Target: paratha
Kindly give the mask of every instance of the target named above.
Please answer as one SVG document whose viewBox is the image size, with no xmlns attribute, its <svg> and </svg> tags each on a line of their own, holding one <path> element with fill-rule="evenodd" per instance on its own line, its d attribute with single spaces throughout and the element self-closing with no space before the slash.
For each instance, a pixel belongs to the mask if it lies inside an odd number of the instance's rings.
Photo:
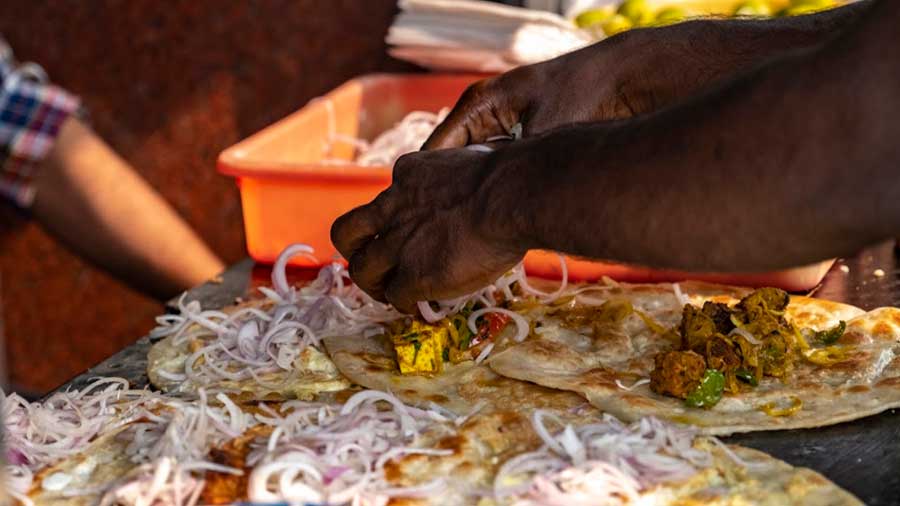
<svg viewBox="0 0 900 506">
<path fill-rule="evenodd" d="M 249 300 L 222 310 L 202 310 L 197 300 L 185 304 L 183 295 L 178 304 L 181 314 L 157 317 L 158 327 L 151 332 L 151 338 L 165 337 L 149 351 L 148 374 L 153 385 L 167 392 L 196 394 L 200 388 L 239 394 L 244 400 L 312 399 L 321 396 L 331 396 L 351 386 L 325 353 L 321 341 L 325 336 L 378 331 L 384 325 L 404 317 L 390 306 L 374 300 L 352 283 L 345 268 L 339 262 L 324 266 L 314 280 L 293 287 L 287 280 L 287 263 L 294 256 L 312 254 L 312 247 L 295 243 L 284 250 L 273 265 L 271 287 L 259 287 L 262 298 L 252 293 Z"/>
<path fill-rule="evenodd" d="M 124 426 L 101 436 L 91 443 L 86 449 L 36 473 L 33 485 L 28 497 L 38 506 L 86 506 L 98 504 L 107 485 L 124 477 L 134 466 L 126 450 L 129 443 L 127 437 L 128 426 Z"/>
<path fill-rule="evenodd" d="M 234 405 L 221 395 L 222 407 L 154 397 L 150 403 L 162 402 L 138 420 L 104 433 L 81 452 L 39 472 L 31 496 L 37 505 L 71 506 L 96 503 L 101 496 L 109 503 L 130 504 L 139 497 L 162 501 L 174 500 L 178 486 L 197 496 L 202 504 L 228 504 L 243 501 L 301 501 L 327 491 L 329 504 L 376 504 L 438 506 L 546 504 L 546 484 L 563 480 L 560 493 L 581 493 L 566 487 L 589 483 L 591 497 L 631 498 L 642 503 L 664 506 L 757 504 L 762 505 L 855 506 L 862 503 L 814 471 L 791 466 L 758 452 L 696 436 L 696 431 L 647 418 L 628 427 L 608 416 L 599 416 L 596 411 L 565 413 L 553 405 L 527 413 L 511 402 L 459 418 L 443 418 L 440 411 L 414 410 L 386 392 L 360 391 L 343 404 L 294 401 L 271 405 Z M 364 478 L 357 490 L 352 480 L 334 489 L 334 482 L 353 466 L 366 466 L 354 476 Z M 162 460 L 146 461 L 139 439 L 153 444 L 163 455 Z M 225 427 L 239 428 L 236 439 L 223 440 Z M 141 425 L 155 431 L 149 439 L 135 435 Z M 165 449 L 182 438 L 199 445 Z M 217 420 L 221 426 L 214 435 L 202 428 Z M 592 481 L 570 480 L 587 469 Z M 594 466 L 605 470 L 601 477 L 590 473 Z M 256 413 L 255 423 L 248 424 L 247 413 Z M 75 488 L 89 493 L 70 497 Z M 195 502 L 182 494 L 185 505 Z M 633 504 L 625 500 L 608 504 Z"/>
<path fill-rule="evenodd" d="M 552 489 L 555 502 L 541 496 L 543 487 L 569 472 L 577 474 L 586 467 L 601 466 L 606 473 L 587 483 L 596 495 L 579 497 L 583 502 L 590 496 L 608 505 L 649 504 L 664 506 L 710 505 L 809 506 L 857 506 L 863 503 L 813 470 L 792 466 L 756 450 L 725 445 L 711 438 L 692 436 L 692 431 L 647 419 L 628 428 L 611 419 L 594 419 L 592 424 L 578 428 L 556 424 L 541 437 L 533 421 L 516 412 L 499 410 L 474 415 L 457 427 L 436 424 L 423 432 L 413 445 L 418 450 L 386 461 L 374 478 L 392 490 L 408 490 L 409 496 L 362 495 L 360 504 L 389 504 L 397 506 L 488 506 L 569 504 L 580 495 L 567 487 L 577 480 Z M 247 491 L 247 482 L 254 479 L 254 469 L 248 463 L 255 448 L 264 447 L 268 434 L 240 438 L 213 451 L 220 463 L 244 467 L 245 475 L 240 477 L 207 472 L 208 487 L 203 496 L 206 503 L 221 504 L 253 500 Z M 295 459 L 297 471 L 267 476 L 269 486 L 304 493 L 303 484 L 323 487 L 320 477 L 328 473 L 328 467 L 313 472 L 316 459 Z M 560 444 L 575 437 L 584 448 L 548 449 L 547 441 Z M 280 445 L 288 448 L 302 444 L 303 438 L 284 440 Z M 586 449 L 585 458 L 579 460 L 571 455 Z M 277 461 L 290 468 L 291 459 Z M 550 465 L 541 466 L 543 459 L 552 459 Z M 310 472 L 319 478 L 302 475 Z"/>
<path fill-rule="evenodd" d="M 73 409 L 77 411 L 96 403 L 102 403 L 123 414 L 106 421 L 94 437 L 69 455 L 37 467 L 26 495 L 36 505 L 64 506 L 158 504 L 191 505 L 191 494 L 199 495 L 204 488 L 203 471 L 211 467 L 228 470 L 206 460 L 210 451 L 234 437 L 259 433 L 259 428 L 252 415 L 260 410 L 260 404 L 248 405 L 236 404 L 223 394 L 218 394 L 211 404 L 203 394 L 191 402 L 148 393 L 130 401 L 106 395 L 102 398 L 74 397 Z"/>
<path fill-rule="evenodd" d="M 658 484 L 641 493 L 635 502 L 643 504 L 682 506 L 692 505 L 717 506 L 749 505 L 764 506 L 840 506 L 863 505 L 861 501 L 820 474 L 806 468 L 797 468 L 761 452 L 732 444 L 726 448 L 706 438 L 697 438 L 694 443 L 694 448 L 711 456 L 711 465 L 688 479 Z M 451 476 L 450 492 L 434 498 L 424 499 L 405 499 L 394 503 L 409 506 L 460 506 L 474 504 L 481 506 L 531 505 L 536 506 L 551 503 L 519 497 L 514 498 L 494 497 L 479 498 L 477 493 L 495 489 L 498 469 L 514 457 L 502 458 L 498 462 L 483 459 L 477 449 L 484 447 L 484 436 L 466 436 L 456 440 L 446 439 L 443 444 L 458 450 L 451 456 L 410 456 L 385 467 L 394 483 L 407 486 L 421 481 L 421 476 Z M 487 420 L 472 420 L 472 424 L 489 425 Z M 631 502 L 611 502 L 608 504 L 631 504 Z"/>
<path fill-rule="evenodd" d="M 347 388 L 351 385 L 340 373 L 318 343 L 303 341 L 299 335 L 304 329 L 291 326 L 288 320 L 282 336 L 292 333 L 292 349 L 293 356 L 270 358 L 253 348 L 250 353 L 241 350 L 245 343 L 255 348 L 266 336 L 266 321 L 257 318 L 255 310 L 271 313 L 278 310 L 270 301 L 250 301 L 214 312 L 225 317 L 238 317 L 232 336 L 213 331 L 197 323 L 191 323 L 152 345 L 148 355 L 148 376 L 152 385 L 165 392 L 195 395 L 200 388 L 237 394 L 245 400 L 312 399 L 319 395 L 337 392 Z M 260 372 L 252 371 L 255 364 L 269 365 Z M 199 313 L 197 307 L 184 310 Z M 214 354 L 217 364 L 209 363 Z M 244 320 L 240 320 L 241 313 L 249 316 Z M 243 353 L 255 355 L 242 357 Z M 203 350 L 209 350 L 208 356 Z"/>
<path fill-rule="evenodd" d="M 537 306 L 522 310 L 537 325 L 535 330 L 523 343 L 514 343 L 495 353 L 486 361 L 491 368 L 502 375 L 560 389 L 582 393 L 595 407 L 628 421 L 650 415 L 699 426 L 705 434 L 726 434 L 749 431 L 817 427 L 865 417 L 900 405 L 900 308 L 884 308 L 866 313 L 851 306 L 793 295 L 783 317 L 795 327 L 825 332 L 841 321 L 846 321 L 846 330 L 833 346 L 812 344 L 809 352 L 827 360 L 798 360 L 790 373 L 781 378 L 761 377 L 757 386 L 732 395 L 727 394 L 710 409 L 687 407 L 683 400 L 654 393 L 646 382 L 654 368 L 656 355 L 678 348 L 671 335 L 659 330 L 675 328 L 681 320 L 684 300 L 697 307 L 708 301 L 732 304 L 751 290 L 739 288 L 687 283 L 680 285 L 680 298 L 671 285 L 632 285 L 598 286 L 560 308 Z M 627 302 L 635 310 L 615 322 L 587 322 L 580 329 L 564 322 L 568 316 L 611 300 Z"/>
<path fill-rule="evenodd" d="M 457 364 L 444 364 L 442 372 L 433 375 L 405 375 L 400 373 L 395 352 L 389 338 L 384 334 L 368 337 L 359 334 L 351 336 L 325 338 L 325 345 L 334 362 L 343 375 L 356 384 L 372 389 L 392 392 L 405 402 L 417 406 L 426 406 L 433 403 L 448 409 L 457 414 L 465 414 L 473 411 L 488 412 L 513 409 L 527 416 L 535 408 L 549 409 L 559 413 L 579 413 L 585 416 L 596 415 L 596 411 L 587 404 L 583 398 L 571 392 L 542 387 L 534 383 L 502 377 L 483 364 L 476 365 L 471 359 Z"/>
</svg>

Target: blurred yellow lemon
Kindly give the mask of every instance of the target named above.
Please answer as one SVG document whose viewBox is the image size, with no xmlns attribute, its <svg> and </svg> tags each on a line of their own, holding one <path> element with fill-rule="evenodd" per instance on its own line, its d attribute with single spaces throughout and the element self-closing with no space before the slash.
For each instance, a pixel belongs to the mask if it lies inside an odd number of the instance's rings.
<svg viewBox="0 0 900 506">
<path fill-rule="evenodd" d="M 582 12 L 576 17 L 574 21 L 577 27 L 582 28 L 586 28 L 605 22 L 615 14 L 615 9 L 611 6 L 607 6 L 605 7 L 592 9 Z"/>
<path fill-rule="evenodd" d="M 761 0 L 749 0 L 738 5 L 734 12 L 734 16 L 771 16 L 773 13 L 772 9 L 768 2 Z"/>
<path fill-rule="evenodd" d="M 618 7 L 618 14 L 619 14 L 630 20 L 633 25 L 643 25 L 652 22 L 654 18 L 653 11 L 648 4 L 647 0 L 626 0 Z"/>
<path fill-rule="evenodd" d="M 661 10 L 657 13 L 654 21 L 654 25 L 667 25 L 681 22 L 687 19 L 688 13 L 685 9 L 675 6 L 667 7 Z"/>
<path fill-rule="evenodd" d="M 612 36 L 630 29 L 634 26 L 630 19 L 620 14 L 615 14 L 601 25 L 601 26 L 605 35 Z"/>
<path fill-rule="evenodd" d="M 791 5 L 784 10 L 781 14 L 788 16 L 793 16 L 809 14 L 828 9 L 838 6 L 838 2 L 834 0 L 792 0 Z"/>
</svg>

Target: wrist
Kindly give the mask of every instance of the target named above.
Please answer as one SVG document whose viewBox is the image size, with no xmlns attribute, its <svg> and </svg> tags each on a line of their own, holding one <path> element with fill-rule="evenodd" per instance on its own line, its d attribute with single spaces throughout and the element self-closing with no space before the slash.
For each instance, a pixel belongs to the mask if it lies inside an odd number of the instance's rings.
<svg viewBox="0 0 900 506">
<path fill-rule="evenodd" d="M 539 241 L 535 234 L 540 216 L 536 212 L 538 195 L 536 188 L 540 186 L 542 167 L 540 157 L 536 156 L 532 147 L 533 141 L 529 139 L 515 142 L 496 150 L 489 155 L 486 164 L 486 174 L 473 200 L 473 224 L 480 235 L 499 245 L 503 245 L 513 253 L 524 254 L 527 250 L 539 248 Z"/>
<path fill-rule="evenodd" d="M 572 236 L 582 226 L 578 223 L 564 223 L 564 216 L 579 216 L 581 207 L 589 201 L 584 198 L 585 187 L 577 182 L 587 179 L 593 180 L 597 175 L 593 169 L 593 152 L 603 144 L 603 124 L 578 124 L 560 128 L 546 134 L 517 141 L 497 150 L 489 155 L 487 172 L 476 197 L 476 215 L 481 220 L 476 222 L 486 236 L 501 242 L 521 253 L 531 249 L 549 249 L 558 250 L 571 249 L 576 241 Z"/>
</svg>

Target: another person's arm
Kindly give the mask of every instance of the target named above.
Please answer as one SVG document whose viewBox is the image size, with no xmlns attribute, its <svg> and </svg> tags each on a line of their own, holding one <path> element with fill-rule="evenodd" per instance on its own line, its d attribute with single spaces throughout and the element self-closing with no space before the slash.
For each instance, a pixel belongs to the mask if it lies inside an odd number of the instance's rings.
<svg viewBox="0 0 900 506">
<path fill-rule="evenodd" d="M 572 122 L 623 119 L 650 112 L 671 104 L 788 50 L 813 47 L 838 35 L 872 5 L 869 0 L 812 15 L 766 20 L 741 19 L 733 20 L 699 20 L 658 28 L 632 30 L 580 50 L 549 61 L 516 69 L 503 75 L 476 83 L 462 97 L 456 107 L 425 144 L 425 149 L 451 148 L 482 142 L 489 137 L 507 134 L 515 123 L 522 123 L 525 137 L 536 135 Z"/>
<path fill-rule="evenodd" d="M 50 232 L 76 253 L 140 290 L 159 298 L 169 297 L 184 289 L 211 278 L 223 270 L 223 264 L 170 205 L 121 158 L 91 130 L 74 117 L 69 117 L 63 125 L 53 147 L 44 160 L 34 182 L 35 198 L 31 210 L 35 218 Z"/>
<path fill-rule="evenodd" d="M 775 269 L 848 254 L 900 231 L 900 62 L 884 49 L 900 47 L 900 2 L 884 0 L 875 3 L 856 27 L 824 47 L 786 56 L 709 94 L 636 120 L 573 126 L 516 143 L 490 154 L 453 150 L 416 153 L 397 161 L 394 184 L 373 202 L 340 218 L 331 230 L 335 244 L 350 261 L 351 273 L 365 290 L 411 312 L 417 300 L 450 299 L 487 283 L 533 248 L 553 249 L 576 255 L 673 268 L 712 271 L 753 271 Z"/>
</svg>

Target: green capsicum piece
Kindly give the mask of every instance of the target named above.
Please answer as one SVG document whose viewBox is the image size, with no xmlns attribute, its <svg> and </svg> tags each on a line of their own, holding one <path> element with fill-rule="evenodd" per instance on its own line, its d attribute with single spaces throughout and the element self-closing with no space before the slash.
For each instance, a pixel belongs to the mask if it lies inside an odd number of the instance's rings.
<svg viewBox="0 0 900 506">
<path fill-rule="evenodd" d="M 830 329 L 815 332 L 814 336 L 815 340 L 827 345 L 833 344 L 842 337 L 846 329 L 846 322 L 842 320 L 836 325 Z"/>
<path fill-rule="evenodd" d="M 725 377 L 721 372 L 715 369 L 707 369 L 696 389 L 687 396 L 685 400 L 685 404 L 690 407 L 703 408 L 709 409 L 719 402 L 722 396 L 725 385 Z"/>
</svg>

